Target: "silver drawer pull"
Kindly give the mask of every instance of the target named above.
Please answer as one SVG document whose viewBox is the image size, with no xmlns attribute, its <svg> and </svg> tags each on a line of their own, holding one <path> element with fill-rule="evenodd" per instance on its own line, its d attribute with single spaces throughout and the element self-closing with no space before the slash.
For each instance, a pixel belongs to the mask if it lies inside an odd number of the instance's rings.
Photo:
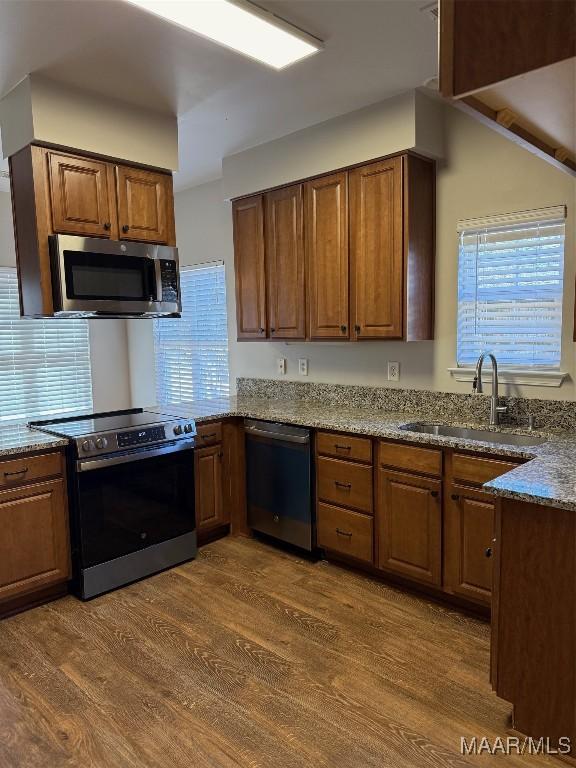
<svg viewBox="0 0 576 768">
<path fill-rule="evenodd" d="M 334 446 L 336 450 L 350 451 L 351 450 L 351 446 L 350 446 L 335 444 Z"/>
<path fill-rule="evenodd" d="M 352 537 L 352 532 L 350 532 L 342 531 L 341 529 L 337 528 L 336 529 L 336 533 L 339 535 L 344 536 L 350 538 Z"/>
<path fill-rule="evenodd" d="M 352 486 L 351 483 L 343 483 L 338 481 L 334 481 L 335 486 L 346 490 L 350 490 Z"/>
</svg>

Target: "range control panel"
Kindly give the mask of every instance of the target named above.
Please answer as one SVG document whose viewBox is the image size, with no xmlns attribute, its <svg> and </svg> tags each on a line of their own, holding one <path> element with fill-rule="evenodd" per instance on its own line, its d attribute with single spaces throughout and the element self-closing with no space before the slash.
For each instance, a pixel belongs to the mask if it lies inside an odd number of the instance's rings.
<svg viewBox="0 0 576 768">
<path fill-rule="evenodd" d="M 75 440 L 79 457 L 86 458 L 147 446 L 182 440 L 191 440 L 196 434 L 196 426 L 194 421 L 190 419 L 173 419 L 169 421 L 156 424 L 145 425 L 127 430 L 111 432 L 102 432 L 91 435 L 86 435 Z"/>
<path fill-rule="evenodd" d="M 163 441 L 166 437 L 165 426 L 155 426 L 148 428 L 123 432 L 117 434 L 118 447 L 122 448 L 140 445 L 154 441 Z"/>
</svg>

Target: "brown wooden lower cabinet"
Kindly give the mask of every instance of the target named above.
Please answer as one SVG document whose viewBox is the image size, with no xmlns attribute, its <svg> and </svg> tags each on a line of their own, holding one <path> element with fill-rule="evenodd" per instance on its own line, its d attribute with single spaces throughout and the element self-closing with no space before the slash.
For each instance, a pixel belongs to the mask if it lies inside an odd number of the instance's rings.
<svg viewBox="0 0 576 768">
<path fill-rule="evenodd" d="M 70 576 L 70 561 L 68 515 L 65 486 L 63 478 L 29 485 L 0 492 L 0 528 L 2 532 L 0 539 L 0 601 L 9 600 L 19 596 L 35 592 L 55 584 L 66 582 Z"/>
<path fill-rule="evenodd" d="M 572 764 L 576 753 L 576 720 L 574 703 L 576 699 L 576 675 L 574 661 L 576 653 L 576 515 L 574 511 L 548 507 L 510 499 L 500 499 L 496 505 L 495 560 L 495 590 L 492 614 L 492 683 L 498 696 L 513 704 L 513 729 L 535 738 L 548 737 L 552 746 L 557 746 L 561 739 L 570 739 Z"/>
<path fill-rule="evenodd" d="M 442 498 L 440 481 L 406 473 L 402 473 L 380 468 L 378 472 L 378 500 L 377 504 L 378 544 L 377 564 L 380 569 L 391 571 L 433 585 L 441 585 L 441 560 Z"/>
<path fill-rule="evenodd" d="M 320 547 L 343 554 L 349 557 L 366 562 L 373 563 L 373 521 L 371 516 L 358 512 L 319 502 L 317 510 L 317 542 Z"/>
<path fill-rule="evenodd" d="M 444 587 L 447 592 L 487 605 L 491 604 L 492 576 L 492 547 L 494 532 L 494 498 L 483 492 L 457 485 L 452 485 L 447 490 L 444 511 Z"/>
<path fill-rule="evenodd" d="M 221 444 L 195 450 L 194 462 L 195 466 L 195 496 L 197 529 L 199 533 L 205 530 L 211 529 L 226 524 L 227 520 L 224 511 L 222 487 L 222 465 L 223 453 Z"/>
</svg>

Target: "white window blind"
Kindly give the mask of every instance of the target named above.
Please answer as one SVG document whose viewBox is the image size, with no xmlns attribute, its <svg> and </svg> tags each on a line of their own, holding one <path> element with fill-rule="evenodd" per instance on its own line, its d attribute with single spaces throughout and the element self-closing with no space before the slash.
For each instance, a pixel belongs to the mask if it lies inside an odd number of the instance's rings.
<svg viewBox="0 0 576 768">
<path fill-rule="evenodd" d="M 156 369 L 156 383 L 158 403 L 165 404 L 204 399 L 212 399 L 229 394 L 228 346 L 225 268 L 221 262 L 205 264 L 181 270 L 182 315 L 180 319 L 158 319 L 154 321 L 154 330 Z"/>
<path fill-rule="evenodd" d="M 18 420 L 76 410 L 90 412 L 93 408 L 88 322 L 84 320 L 58 319 L 22 319 L 19 314 L 19 300 L 16 269 L 0 267 L 0 421 Z"/>
<path fill-rule="evenodd" d="M 565 207 L 559 207 L 459 222 L 458 322 L 457 327 L 457 362 L 459 366 L 473 366 L 481 352 L 493 352 L 502 366 L 510 368 L 558 369 L 561 361 L 561 346 L 565 221 Z"/>
</svg>

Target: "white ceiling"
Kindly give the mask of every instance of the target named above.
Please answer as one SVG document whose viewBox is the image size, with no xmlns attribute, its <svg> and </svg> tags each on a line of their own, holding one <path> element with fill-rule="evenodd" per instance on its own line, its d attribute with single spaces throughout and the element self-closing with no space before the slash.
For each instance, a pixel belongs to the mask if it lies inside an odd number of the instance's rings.
<svg viewBox="0 0 576 768">
<path fill-rule="evenodd" d="M 325 41 L 325 51 L 279 73 L 169 24 L 119 0 L 0 0 L 0 96 L 32 71 L 80 87 L 154 109 L 176 112 L 179 117 L 180 170 L 175 179 L 179 189 L 220 176 L 222 157 L 419 86 L 437 73 L 437 27 L 429 12 L 421 10 L 427 0 L 266 0 L 260 4 Z"/>
</svg>

